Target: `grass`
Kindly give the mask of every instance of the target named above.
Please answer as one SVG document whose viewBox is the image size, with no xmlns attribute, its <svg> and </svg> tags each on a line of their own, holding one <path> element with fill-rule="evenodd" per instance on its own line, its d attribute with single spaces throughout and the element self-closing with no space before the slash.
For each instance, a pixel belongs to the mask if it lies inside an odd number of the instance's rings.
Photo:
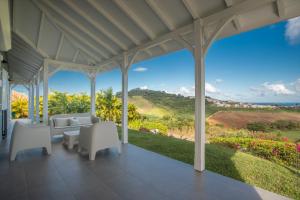
<svg viewBox="0 0 300 200">
<path fill-rule="evenodd" d="M 284 166 L 241 152 L 236 151 L 226 147 L 210 144 L 206 144 L 206 169 L 247 183 L 253 185 L 263 188 L 270 191 L 297 199 L 300 199 L 300 191 L 298 187 L 300 183 L 300 177 L 299 173 L 290 170 Z M 194 143 L 187 141 L 160 135 L 143 134 L 137 131 L 129 130 L 129 142 L 135 145 L 146 149 L 172 158 L 189 164 L 193 164 L 194 154 Z"/>
<path fill-rule="evenodd" d="M 300 143 L 300 130 L 287 130 L 283 131 L 278 130 L 271 132 L 275 134 L 279 134 L 283 137 L 286 137 L 293 142 L 297 142 L 299 141 Z"/>
<path fill-rule="evenodd" d="M 169 114 L 173 113 L 163 108 L 159 107 L 155 105 L 151 102 L 141 96 L 131 96 L 133 97 L 129 97 L 129 102 L 134 104 L 138 109 L 138 112 L 143 115 L 150 116 L 162 117 L 166 115 L 171 115 Z"/>
</svg>

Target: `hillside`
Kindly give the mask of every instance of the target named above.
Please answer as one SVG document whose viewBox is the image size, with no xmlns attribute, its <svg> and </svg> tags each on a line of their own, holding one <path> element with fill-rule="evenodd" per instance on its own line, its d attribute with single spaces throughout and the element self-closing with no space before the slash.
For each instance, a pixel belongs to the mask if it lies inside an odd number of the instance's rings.
<svg viewBox="0 0 300 200">
<path fill-rule="evenodd" d="M 194 111 L 194 100 L 195 99 L 182 96 L 181 95 L 171 94 L 162 91 L 144 90 L 138 89 L 134 89 L 128 92 L 129 97 L 135 97 L 139 96 L 141 98 L 139 99 L 144 99 L 150 102 L 154 106 L 161 110 L 161 109 L 167 111 L 166 114 L 171 114 L 188 115 L 192 115 Z"/>
<path fill-rule="evenodd" d="M 137 110 L 140 114 L 145 115 L 153 116 L 158 117 L 162 117 L 166 115 L 170 115 L 172 113 L 171 111 L 164 108 L 158 106 L 152 103 L 152 102 L 141 96 L 129 96 L 129 103 L 130 103 L 134 104 L 137 108 Z"/>
<path fill-rule="evenodd" d="M 168 115 L 176 115 L 177 117 L 192 118 L 194 117 L 194 107 L 195 101 L 193 97 L 186 97 L 179 95 L 167 93 L 163 91 L 145 90 L 140 89 L 136 88 L 138 89 L 133 89 L 128 92 L 129 102 L 134 104 L 137 106 L 138 110 L 141 114 L 154 116 L 157 117 L 162 117 Z M 218 107 L 212 102 L 212 98 L 206 96 L 206 116 L 209 116 L 222 109 Z M 117 93 L 117 97 L 121 97 L 121 93 Z"/>
</svg>

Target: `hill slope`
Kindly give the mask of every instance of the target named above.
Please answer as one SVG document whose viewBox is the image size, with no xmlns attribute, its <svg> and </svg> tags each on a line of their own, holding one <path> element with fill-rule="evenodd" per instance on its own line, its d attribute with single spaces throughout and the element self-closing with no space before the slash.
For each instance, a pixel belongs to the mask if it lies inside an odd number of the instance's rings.
<svg viewBox="0 0 300 200">
<path fill-rule="evenodd" d="M 145 90 L 140 89 L 136 88 L 138 89 L 133 89 L 128 92 L 129 102 L 134 104 L 137 106 L 138 110 L 141 114 L 149 115 L 158 117 L 162 117 L 166 115 L 176 115 L 177 117 L 192 118 L 194 117 L 195 98 L 191 97 L 185 97 L 181 95 L 171 94 L 167 93 L 163 91 Z M 206 115 L 209 116 L 214 113 L 221 109 L 218 108 L 213 104 L 207 101 L 206 102 Z M 121 97 L 121 93 L 117 93 L 117 97 Z"/>
<path fill-rule="evenodd" d="M 134 89 L 128 92 L 129 97 L 136 97 L 138 96 L 143 98 L 152 103 L 152 105 L 160 109 L 163 109 L 167 111 L 167 113 L 173 114 L 174 113 L 181 115 L 192 115 L 194 111 L 194 99 L 182 96 L 181 95 L 171 94 L 162 91 L 144 90 L 138 89 Z"/>
<path fill-rule="evenodd" d="M 164 108 L 159 107 L 148 100 L 141 96 L 129 96 L 129 103 L 130 103 L 134 104 L 137 108 L 137 110 L 140 114 L 145 115 L 153 116 L 158 117 L 162 117 L 166 115 L 170 115 L 171 111 Z"/>
</svg>

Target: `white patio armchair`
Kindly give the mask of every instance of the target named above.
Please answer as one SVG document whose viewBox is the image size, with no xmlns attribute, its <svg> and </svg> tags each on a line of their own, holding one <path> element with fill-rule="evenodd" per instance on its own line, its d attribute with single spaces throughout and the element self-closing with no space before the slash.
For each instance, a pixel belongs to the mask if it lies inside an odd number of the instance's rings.
<svg viewBox="0 0 300 200">
<path fill-rule="evenodd" d="M 12 132 L 10 147 L 10 159 L 11 161 L 15 160 L 16 156 L 18 152 L 23 150 L 35 148 L 40 148 L 42 147 L 46 149 L 48 154 L 50 155 L 51 153 L 51 142 L 50 129 L 49 127 L 42 124 L 31 124 L 30 121 L 16 121 Z"/>
<path fill-rule="evenodd" d="M 87 150 L 89 154 L 89 159 L 91 160 L 95 160 L 95 156 L 97 152 L 97 151 L 109 148 L 113 148 L 113 147 L 117 148 L 119 153 L 121 153 L 121 144 L 119 139 L 116 125 L 112 122 L 100 122 L 88 127 L 80 127 L 80 131 L 78 148 L 78 152 L 80 152 L 83 150 Z"/>
</svg>

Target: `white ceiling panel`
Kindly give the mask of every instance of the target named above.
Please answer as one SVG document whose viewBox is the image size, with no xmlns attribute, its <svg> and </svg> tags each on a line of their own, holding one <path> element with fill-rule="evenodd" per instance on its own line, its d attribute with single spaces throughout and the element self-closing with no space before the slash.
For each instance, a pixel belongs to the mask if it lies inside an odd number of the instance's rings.
<svg viewBox="0 0 300 200">
<path fill-rule="evenodd" d="M 59 55 L 58 60 L 72 62 L 72 61 L 77 50 L 71 42 L 66 38 L 65 38 L 63 42 L 61 50 Z"/>
<path fill-rule="evenodd" d="M 52 58 L 55 58 L 56 54 L 58 48 L 61 35 L 61 32 L 51 23 L 47 17 L 44 20 L 44 21 L 40 34 L 40 46 L 38 46 Z"/>
<path fill-rule="evenodd" d="M 122 61 L 125 52 L 132 56 L 136 51 L 140 51 L 135 62 L 172 52 L 186 47 L 188 42 L 191 47 L 194 43 L 193 34 L 194 20 L 200 18 L 203 22 L 206 40 L 211 38 L 216 28 L 227 19 L 233 20 L 226 24 L 216 39 L 233 35 L 300 15 L 300 0 L 162 0 L 53 0 L 13 0 L 13 23 L 14 41 L 9 57 L 10 62 L 18 73 L 26 71 L 26 78 L 35 73 L 37 68 L 42 65 L 43 59 L 49 59 L 57 66 L 70 66 L 75 65 L 77 70 L 80 66 L 89 70 L 106 71 L 118 66 Z M 183 37 L 184 41 L 175 40 L 178 35 Z M 21 66 L 22 62 L 26 64 L 25 68 Z"/>
</svg>

